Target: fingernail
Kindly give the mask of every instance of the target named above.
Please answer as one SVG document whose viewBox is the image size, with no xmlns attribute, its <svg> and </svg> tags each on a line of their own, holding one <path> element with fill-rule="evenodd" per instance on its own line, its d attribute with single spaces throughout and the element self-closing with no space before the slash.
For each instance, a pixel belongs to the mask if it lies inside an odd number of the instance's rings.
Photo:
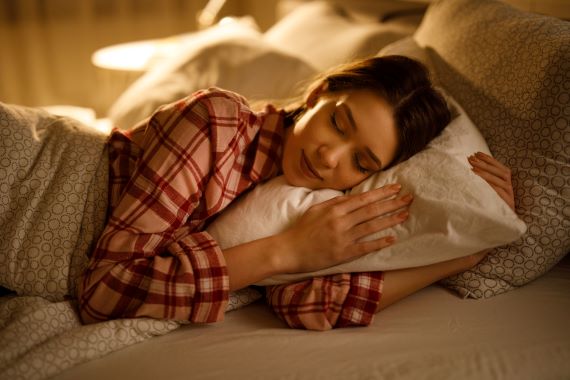
<svg viewBox="0 0 570 380">
<path fill-rule="evenodd" d="M 409 214 L 409 212 L 407 211 L 403 211 L 398 214 L 397 215 L 398 218 L 404 220 L 408 218 Z"/>
<path fill-rule="evenodd" d="M 392 244 L 395 243 L 396 239 L 394 236 L 387 236 L 389 237 L 385 237 L 387 238 L 385 239 L 388 244 Z"/>
<path fill-rule="evenodd" d="M 413 199 L 413 195 L 411 193 L 409 194 L 408 194 L 401 198 L 402 200 L 403 201 L 407 203 L 411 201 Z"/>
</svg>

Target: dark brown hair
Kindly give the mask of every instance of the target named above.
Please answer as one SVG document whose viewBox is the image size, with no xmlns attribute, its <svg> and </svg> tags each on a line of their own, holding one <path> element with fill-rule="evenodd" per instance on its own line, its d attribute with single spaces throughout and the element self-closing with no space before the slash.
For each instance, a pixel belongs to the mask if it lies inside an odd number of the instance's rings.
<svg viewBox="0 0 570 380">
<path fill-rule="evenodd" d="M 435 89 L 430 78 L 429 70 L 421 63 L 405 56 L 391 55 L 392 56 L 375 57 L 357 61 L 337 67 L 332 70 L 321 75 L 307 88 L 307 95 L 319 87 L 323 88 L 325 94 L 358 90 L 369 90 L 382 97 L 392 108 L 398 135 L 398 150 L 394 160 L 387 166 L 391 166 L 407 159 L 423 149 L 430 141 L 438 135 L 451 120 L 451 112 L 444 97 Z M 286 111 L 285 125 L 291 125 L 306 111 L 306 105 L 302 104 Z"/>
</svg>

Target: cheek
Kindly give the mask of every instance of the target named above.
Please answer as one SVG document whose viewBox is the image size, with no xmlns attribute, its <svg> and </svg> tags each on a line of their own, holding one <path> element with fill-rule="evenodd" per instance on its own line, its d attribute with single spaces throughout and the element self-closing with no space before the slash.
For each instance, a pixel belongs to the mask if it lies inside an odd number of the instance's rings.
<svg viewBox="0 0 570 380">
<path fill-rule="evenodd" d="M 369 178 L 380 172 L 381 171 L 375 171 L 363 173 L 355 168 L 353 162 L 352 157 L 351 157 L 344 169 L 345 169 L 344 173 L 339 175 L 339 179 L 342 179 L 345 183 L 349 185 L 348 187 L 353 187 L 359 184 Z"/>
<path fill-rule="evenodd" d="M 287 137 L 285 142 L 281 164 L 282 170 L 286 178 L 292 174 L 294 166 L 294 162 L 299 154 L 301 148 L 298 143 L 299 143 L 298 137 L 291 132 Z"/>
<path fill-rule="evenodd" d="M 361 182 L 369 177 L 369 175 L 365 175 L 359 172 L 354 171 L 349 167 L 341 170 L 337 170 L 330 178 L 328 185 L 329 187 L 334 189 L 343 191 L 351 188 L 357 185 Z"/>
<path fill-rule="evenodd" d="M 318 111 L 309 111 L 300 119 L 294 128 L 294 133 L 298 139 L 304 142 L 313 142 L 317 141 L 329 132 L 326 128 L 330 128 L 328 122 L 328 112 L 323 109 L 319 109 Z"/>
</svg>

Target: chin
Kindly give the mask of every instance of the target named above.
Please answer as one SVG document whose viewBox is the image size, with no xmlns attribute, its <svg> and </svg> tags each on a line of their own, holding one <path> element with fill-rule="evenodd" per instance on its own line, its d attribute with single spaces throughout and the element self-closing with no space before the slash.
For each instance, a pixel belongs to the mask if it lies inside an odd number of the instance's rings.
<svg viewBox="0 0 570 380">
<path fill-rule="evenodd" d="M 288 185 L 296 187 L 301 187 L 312 188 L 309 183 L 298 176 L 297 176 L 289 170 L 286 170 L 286 168 L 283 168 L 283 173 L 282 173 Z"/>
<path fill-rule="evenodd" d="M 283 175 L 288 185 L 298 187 L 306 187 L 306 185 L 302 183 L 299 179 L 294 176 L 290 175 L 289 176 L 287 172 L 284 172 Z"/>
</svg>

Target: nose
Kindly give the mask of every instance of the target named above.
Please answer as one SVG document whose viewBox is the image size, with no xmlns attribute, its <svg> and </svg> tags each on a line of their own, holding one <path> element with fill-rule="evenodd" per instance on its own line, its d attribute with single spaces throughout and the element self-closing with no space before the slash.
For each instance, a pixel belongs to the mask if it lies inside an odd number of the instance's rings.
<svg viewBox="0 0 570 380">
<path fill-rule="evenodd" d="M 319 147 L 318 152 L 320 160 L 323 166 L 327 168 L 336 168 L 338 165 L 344 152 L 344 147 L 341 145 L 332 145 L 334 146 L 324 144 Z"/>
</svg>

